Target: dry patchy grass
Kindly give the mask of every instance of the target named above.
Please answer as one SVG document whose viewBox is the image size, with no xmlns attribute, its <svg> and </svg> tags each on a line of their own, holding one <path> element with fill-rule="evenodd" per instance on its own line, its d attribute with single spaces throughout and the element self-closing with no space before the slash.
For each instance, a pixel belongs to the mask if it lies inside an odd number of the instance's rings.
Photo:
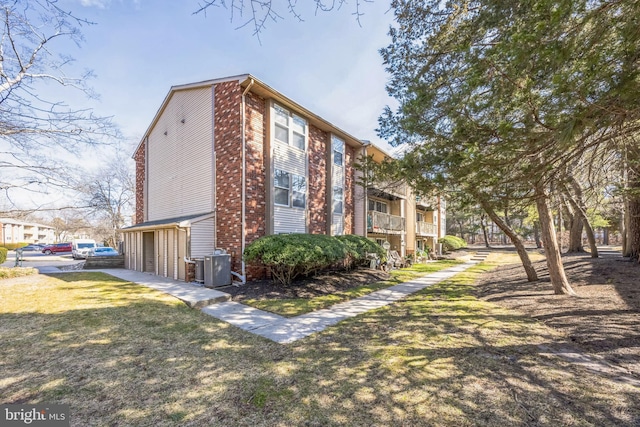
<svg viewBox="0 0 640 427">
<path fill-rule="evenodd" d="M 0 267 L 0 279 L 5 279 L 25 276 L 37 274 L 38 270 L 34 268 L 30 267 L 10 267 L 12 268 L 4 267 Z"/>
<path fill-rule="evenodd" d="M 291 345 L 280 345 L 215 320 L 160 293 L 98 273 L 72 273 L 0 283 L 0 372 L 0 403 L 66 403 L 71 406 L 72 425 L 225 426 L 474 426 L 606 426 L 637 425 L 639 390 L 593 374 L 553 357 L 541 357 L 536 347 L 559 339 L 557 332 L 533 320 L 471 296 L 470 283 L 491 264 L 485 264 L 398 303 L 361 315 Z"/>
</svg>

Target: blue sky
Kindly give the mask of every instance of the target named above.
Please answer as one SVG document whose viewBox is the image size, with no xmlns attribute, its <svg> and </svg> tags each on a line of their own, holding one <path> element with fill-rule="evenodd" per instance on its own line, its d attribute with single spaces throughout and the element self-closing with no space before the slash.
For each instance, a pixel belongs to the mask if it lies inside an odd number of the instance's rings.
<svg viewBox="0 0 640 427">
<path fill-rule="evenodd" d="M 392 21 L 388 0 L 361 4 L 360 26 L 352 14 L 355 10 L 355 3 L 344 4 L 340 10 L 316 15 L 310 5 L 298 8 L 305 21 L 299 22 L 287 12 L 286 2 L 275 0 L 284 20 L 268 24 L 258 40 L 248 27 L 236 29 L 244 20 L 239 17 L 231 23 L 229 10 L 222 8 L 210 8 L 206 15 L 192 13 L 199 8 L 197 0 L 165 1 L 137 0 L 61 0 L 59 5 L 96 24 L 82 27 L 86 42 L 79 48 L 72 47 L 69 52 L 76 60 L 74 67 L 93 70 L 97 76 L 90 83 L 100 96 L 99 102 L 90 104 L 98 114 L 112 116 L 120 126 L 131 147 L 136 146 L 171 86 L 239 74 L 250 73 L 292 99 L 353 135 L 385 146 L 376 135 L 377 119 L 385 105 L 394 103 L 385 92 L 386 75 L 378 50 L 389 43 L 388 28 Z"/>
</svg>

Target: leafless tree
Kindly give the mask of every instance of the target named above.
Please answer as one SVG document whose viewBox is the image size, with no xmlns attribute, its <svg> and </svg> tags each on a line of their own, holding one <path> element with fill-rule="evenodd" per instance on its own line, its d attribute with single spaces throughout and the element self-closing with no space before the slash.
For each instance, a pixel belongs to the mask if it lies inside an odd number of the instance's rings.
<svg viewBox="0 0 640 427">
<path fill-rule="evenodd" d="M 206 14 L 208 10 L 218 7 L 226 9 L 229 13 L 231 22 L 239 22 L 238 28 L 250 27 L 258 39 L 268 23 L 275 23 L 284 19 L 284 12 L 292 15 L 297 21 L 305 21 L 300 10 L 301 5 L 295 0 L 280 1 L 276 0 L 202 0 L 194 14 Z M 314 6 L 315 14 L 334 11 L 348 4 L 346 0 L 314 0 L 309 3 Z M 360 20 L 363 15 L 363 3 L 372 3 L 372 0 L 355 0 L 352 4 L 352 14 L 360 26 Z"/>
<path fill-rule="evenodd" d="M 18 191 L 45 192 L 52 187 L 67 187 L 72 180 L 64 160 L 82 148 L 107 143 L 118 134 L 110 118 L 96 116 L 91 109 L 71 107 L 64 99 L 74 91 L 86 95 L 89 99 L 97 97 L 86 82 L 93 75 L 89 70 L 76 77 L 66 74 L 74 60 L 64 50 L 69 41 L 79 45 L 83 40 L 80 28 L 91 23 L 61 9 L 55 0 L 37 0 L 25 1 L 2 1 L 0 8 L 1 37 L 0 42 L 0 189 L 5 194 L 9 206 L 16 208 L 13 198 Z M 56 100 L 47 95 L 53 86 L 56 90 Z"/>
</svg>

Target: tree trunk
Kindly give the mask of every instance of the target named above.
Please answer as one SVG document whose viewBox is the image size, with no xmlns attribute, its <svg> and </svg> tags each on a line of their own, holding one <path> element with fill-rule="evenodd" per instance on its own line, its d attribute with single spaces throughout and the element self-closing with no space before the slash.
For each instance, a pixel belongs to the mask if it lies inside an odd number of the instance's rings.
<svg viewBox="0 0 640 427">
<path fill-rule="evenodd" d="M 533 227 L 534 235 L 534 239 L 536 244 L 536 248 L 540 249 L 542 246 L 541 238 L 540 233 L 540 226 L 539 221 L 534 221 Z"/>
<path fill-rule="evenodd" d="M 569 195 L 569 201 L 573 208 L 576 214 L 580 219 L 586 233 L 590 248 L 592 258 L 597 258 L 599 256 L 594 232 L 586 213 L 587 209 L 583 197 L 582 188 L 576 179 L 572 176 L 569 177 L 575 198 Z"/>
<path fill-rule="evenodd" d="M 609 234 L 610 232 L 608 227 L 604 227 L 606 228 L 603 228 L 603 235 L 602 244 L 605 245 L 609 245 Z"/>
<path fill-rule="evenodd" d="M 510 228 L 507 224 L 492 208 L 489 203 L 476 196 L 481 206 L 498 227 L 511 239 L 515 247 L 520 258 L 526 273 L 528 281 L 537 281 L 538 277 L 522 241 L 515 231 Z"/>
<path fill-rule="evenodd" d="M 568 221 L 569 237 L 569 243 L 567 251 L 569 253 L 576 253 L 585 252 L 582 242 L 583 224 L 583 220 L 576 210 L 575 205 L 570 201 L 564 200 L 566 209 L 565 210 L 565 216 Z"/>
<path fill-rule="evenodd" d="M 629 218 L 628 237 L 629 257 L 633 260 L 640 262 L 640 198 L 635 198 L 629 201 Z"/>
<path fill-rule="evenodd" d="M 490 248 L 489 239 L 487 229 L 486 218 L 484 214 L 480 217 L 481 228 L 482 228 L 486 248 Z"/>
<path fill-rule="evenodd" d="M 553 222 L 553 217 L 550 209 L 548 196 L 545 190 L 539 186 L 536 186 L 536 205 L 540 219 L 541 229 L 547 265 L 551 281 L 555 294 L 576 295 L 576 294 L 569 283 L 565 273 L 561 258 L 561 255 Z"/>
</svg>

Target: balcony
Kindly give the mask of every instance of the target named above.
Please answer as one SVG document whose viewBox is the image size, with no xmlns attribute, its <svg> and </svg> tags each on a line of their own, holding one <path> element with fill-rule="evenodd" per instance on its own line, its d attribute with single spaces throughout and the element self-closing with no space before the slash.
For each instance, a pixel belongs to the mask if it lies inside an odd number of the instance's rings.
<svg viewBox="0 0 640 427">
<path fill-rule="evenodd" d="M 437 225 L 435 224 L 419 221 L 417 222 L 416 223 L 416 235 L 423 236 L 437 236 Z"/>
<path fill-rule="evenodd" d="M 426 197 L 416 196 L 416 205 L 427 209 L 428 210 L 436 210 L 438 205 L 438 199 L 435 197 Z"/>
<path fill-rule="evenodd" d="M 367 230 L 372 233 L 389 234 L 402 234 L 405 230 L 405 218 L 404 218 L 375 211 L 368 211 L 367 222 Z"/>
<path fill-rule="evenodd" d="M 370 196 L 383 198 L 389 200 L 395 200 L 402 199 L 406 198 L 407 190 L 407 184 L 400 182 L 375 182 L 377 183 L 372 183 L 368 189 L 368 195 Z"/>
</svg>

